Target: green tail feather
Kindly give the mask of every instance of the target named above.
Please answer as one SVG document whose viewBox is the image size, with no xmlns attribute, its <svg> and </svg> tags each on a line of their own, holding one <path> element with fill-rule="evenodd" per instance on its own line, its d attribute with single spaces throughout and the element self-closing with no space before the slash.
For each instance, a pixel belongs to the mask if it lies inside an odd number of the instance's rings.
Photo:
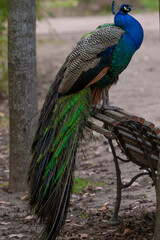
<svg viewBox="0 0 160 240">
<path fill-rule="evenodd" d="M 81 92 L 59 98 L 57 103 L 52 111 L 52 115 L 46 129 L 43 130 L 43 133 L 38 142 L 36 138 L 36 146 L 34 149 L 29 171 L 28 173 L 29 177 L 30 191 L 30 202 L 35 211 L 41 219 L 45 223 L 46 227 L 42 236 L 42 239 L 49 240 L 54 240 L 63 224 L 65 219 L 70 198 L 70 194 L 72 189 L 72 182 L 75 158 L 77 148 L 80 136 L 85 125 L 85 119 L 90 116 L 90 102 L 91 94 L 89 88 L 81 91 Z"/>
</svg>

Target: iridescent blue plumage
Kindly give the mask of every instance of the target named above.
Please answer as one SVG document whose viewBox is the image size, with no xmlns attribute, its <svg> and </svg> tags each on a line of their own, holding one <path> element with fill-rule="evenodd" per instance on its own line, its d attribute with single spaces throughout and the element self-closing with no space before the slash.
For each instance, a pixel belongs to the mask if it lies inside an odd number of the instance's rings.
<svg viewBox="0 0 160 240">
<path fill-rule="evenodd" d="M 134 18 L 121 10 L 121 9 L 126 8 L 129 6 L 127 5 L 122 5 L 120 9 L 116 15 L 115 14 L 114 22 L 115 26 L 119 26 L 125 30 L 125 32 L 119 42 L 112 50 L 112 61 L 110 65 L 109 71 L 107 73 L 101 80 L 96 83 L 95 84 L 96 87 L 102 88 L 107 87 L 117 82 L 118 78 L 118 76 L 128 65 L 133 55 L 139 47 L 140 47 L 143 40 L 143 29 L 139 22 Z M 104 50 L 107 52 L 108 50 L 109 49 Z"/>
<path fill-rule="evenodd" d="M 134 42 L 135 48 L 136 49 L 135 51 L 141 46 L 143 39 L 143 29 L 141 25 L 135 18 L 128 14 L 124 13 L 121 9 L 129 5 L 122 5 L 120 9 L 116 15 L 115 14 L 114 22 L 116 26 L 122 27 L 125 31 L 125 33 L 128 37 L 130 39 Z M 126 44 L 128 44 L 127 41 Z"/>
</svg>

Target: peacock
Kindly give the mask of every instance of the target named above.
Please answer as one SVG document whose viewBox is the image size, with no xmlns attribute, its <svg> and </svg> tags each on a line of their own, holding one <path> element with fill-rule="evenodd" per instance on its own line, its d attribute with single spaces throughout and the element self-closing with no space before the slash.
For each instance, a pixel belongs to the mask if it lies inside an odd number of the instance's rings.
<svg viewBox="0 0 160 240">
<path fill-rule="evenodd" d="M 118 81 L 119 74 L 127 67 L 133 55 L 141 46 L 143 39 L 143 28 L 135 18 L 128 14 L 134 8 L 127 4 L 121 5 L 117 13 L 114 12 L 114 0 L 112 6 L 112 12 L 115 16 L 114 23 L 108 24 L 103 24 L 93 31 L 83 36 L 69 55 L 57 74 L 55 80 L 50 88 L 41 112 L 37 129 L 32 145 L 32 158 L 28 170 L 28 175 L 30 202 L 31 207 L 45 225 L 41 238 L 43 240 L 55 240 L 66 219 L 70 198 L 72 191 L 73 179 L 76 151 L 88 118 L 92 115 L 92 106 L 97 104 L 102 100 L 105 91 Z M 107 99 L 105 97 L 104 101 L 106 106 Z"/>
</svg>

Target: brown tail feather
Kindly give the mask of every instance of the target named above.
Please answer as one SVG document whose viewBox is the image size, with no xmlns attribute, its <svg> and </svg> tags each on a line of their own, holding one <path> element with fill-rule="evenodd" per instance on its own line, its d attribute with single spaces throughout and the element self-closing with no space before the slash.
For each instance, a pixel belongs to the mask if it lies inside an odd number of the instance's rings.
<svg viewBox="0 0 160 240">
<path fill-rule="evenodd" d="M 92 90 L 92 105 L 97 105 L 102 99 L 102 91 L 104 90 L 95 88 L 93 89 Z"/>
</svg>

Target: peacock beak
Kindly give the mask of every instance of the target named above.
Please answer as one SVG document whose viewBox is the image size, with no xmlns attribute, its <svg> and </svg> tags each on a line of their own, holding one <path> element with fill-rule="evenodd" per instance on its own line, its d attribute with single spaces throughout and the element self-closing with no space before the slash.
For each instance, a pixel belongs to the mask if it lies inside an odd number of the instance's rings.
<svg viewBox="0 0 160 240">
<path fill-rule="evenodd" d="M 131 6 L 130 8 L 131 10 L 135 10 L 136 8 Z"/>
</svg>

